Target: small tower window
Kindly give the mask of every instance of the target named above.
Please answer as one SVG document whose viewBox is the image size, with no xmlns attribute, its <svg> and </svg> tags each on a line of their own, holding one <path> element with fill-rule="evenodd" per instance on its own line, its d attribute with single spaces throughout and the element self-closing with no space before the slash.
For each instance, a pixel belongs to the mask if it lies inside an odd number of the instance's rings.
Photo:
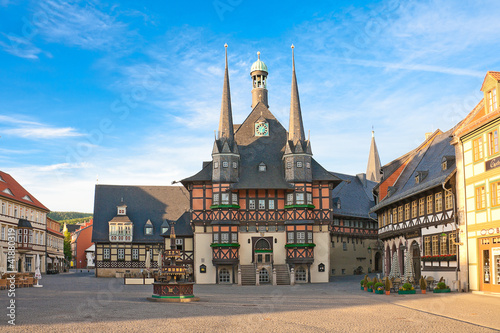
<svg viewBox="0 0 500 333">
<path fill-rule="evenodd" d="M 234 169 L 237 169 L 238 165 L 237 162 L 233 162 L 232 164 Z"/>
<path fill-rule="evenodd" d="M 297 168 L 302 168 L 303 166 L 302 162 L 301 161 L 297 161 L 296 166 L 297 164 Z"/>
<path fill-rule="evenodd" d="M 218 169 L 219 167 L 219 162 L 214 162 L 214 169 Z"/>
<path fill-rule="evenodd" d="M 306 162 L 306 168 L 309 169 L 311 168 L 311 164 L 308 162 Z"/>
<path fill-rule="evenodd" d="M 266 170 L 266 165 L 264 163 L 260 163 L 259 166 L 259 172 L 265 172 Z"/>
<path fill-rule="evenodd" d="M 292 167 L 292 163 L 291 162 L 287 162 L 287 169 L 291 169 Z"/>
<path fill-rule="evenodd" d="M 224 168 L 225 168 L 229 167 L 229 163 L 226 161 L 222 162 L 223 169 Z"/>
</svg>

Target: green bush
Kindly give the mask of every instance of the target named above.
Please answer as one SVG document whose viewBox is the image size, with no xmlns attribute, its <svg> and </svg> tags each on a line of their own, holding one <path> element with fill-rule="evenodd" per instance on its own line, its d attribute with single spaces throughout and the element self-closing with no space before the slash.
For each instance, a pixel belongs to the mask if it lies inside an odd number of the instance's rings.
<svg viewBox="0 0 500 333">
<path fill-rule="evenodd" d="M 378 290 L 383 290 L 384 288 L 384 284 L 380 282 L 377 282 L 374 286 L 375 289 Z"/>
<path fill-rule="evenodd" d="M 402 288 L 406 291 L 407 290 L 412 290 L 414 289 L 412 285 L 409 283 L 404 283 Z"/>
<path fill-rule="evenodd" d="M 445 282 L 438 282 L 437 285 L 436 289 L 448 289 L 448 286 L 446 286 Z"/>
<path fill-rule="evenodd" d="M 372 282 L 374 281 L 371 281 L 367 283 L 367 287 L 371 289 L 374 283 Z"/>
<path fill-rule="evenodd" d="M 360 281 L 361 286 L 364 286 L 365 280 L 364 279 Z"/>
</svg>

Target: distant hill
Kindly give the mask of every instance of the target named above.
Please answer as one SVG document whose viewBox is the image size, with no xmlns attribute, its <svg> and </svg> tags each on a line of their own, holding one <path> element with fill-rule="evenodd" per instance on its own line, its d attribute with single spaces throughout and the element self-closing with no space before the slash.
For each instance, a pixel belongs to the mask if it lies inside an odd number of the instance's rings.
<svg viewBox="0 0 500 333">
<path fill-rule="evenodd" d="M 48 216 L 50 218 L 61 223 L 74 224 L 86 221 L 94 216 L 92 213 L 70 212 L 58 212 L 54 211 L 49 213 Z"/>
</svg>

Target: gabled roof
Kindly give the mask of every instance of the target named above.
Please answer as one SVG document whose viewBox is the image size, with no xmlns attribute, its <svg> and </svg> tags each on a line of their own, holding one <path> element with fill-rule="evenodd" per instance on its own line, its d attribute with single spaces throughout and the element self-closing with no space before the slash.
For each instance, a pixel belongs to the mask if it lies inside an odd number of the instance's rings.
<svg viewBox="0 0 500 333">
<path fill-rule="evenodd" d="M 340 210 L 334 203 L 333 210 L 333 214 L 349 217 L 369 218 L 369 211 L 375 204 L 372 192 L 374 186 L 378 183 L 365 179 L 365 183 L 357 176 L 348 175 L 339 173 L 332 172 L 333 175 L 344 181 L 342 183 L 333 189 L 331 194 L 335 204 L 340 200 Z M 371 214 L 372 219 L 376 217 L 376 214 Z"/>
<path fill-rule="evenodd" d="M 190 222 L 190 212 L 186 212 L 180 216 L 175 222 L 174 226 L 175 230 L 175 234 L 177 237 L 180 236 L 186 236 L 188 237 L 193 235 L 193 231 Z M 164 233 L 161 235 L 164 236 L 169 237 L 171 232 L 172 227 L 168 227 L 170 228 Z M 171 226 L 173 221 L 170 221 L 169 225 Z"/>
<path fill-rule="evenodd" d="M 231 186 L 236 189 L 256 189 L 260 188 L 277 189 L 289 189 L 294 187 L 285 180 L 282 158 L 287 137 L 287 133 L 285 129 L 263 103 L 259 102 L 238 129 L 235 135 L 235 139 L 238 145 L 240 154 L 240 174 L 239 181 Z M 254 123 L 263 116 L 269 124 L 269 136 L 258 137 L 254 136 Z M 258 166 L 263 162 L 266 166 L 266 172 L 259 172 Z"/>
<path fill-rule="evenodd" d="M 161 236 L 161 226 L 165 219 L 172 220 L 176 220 L 189 209 L 189 196 L 187 191 L 184 187 L 176 186 L 130 186 L 108 185 L 96 185 L 95 193 L 92 242 L 109 242 L 109 236 L 108 222 L 117 216 L 117 211 L 116 207 L 120 204 L 122 198 L 127 204 L 127 216 L 133 223 L 133 242 L 152 243 L 164 242 Z M 144 235 L 144 226 L 149 219 L 153 226 L 153 235 Z"/>
<path fill-rule="evenodd" d="M 284 169 L 282 158 L 287 140 L 287 133 L 285 128 L 281 124 L 263 103 L 259 102 L 241 125 L 238 126 L 235 134 L 235 138 L 240 156 L 239 181 L 231 185 L 233 189 L 293 189 L 293 185 L 289 183 L 285 180 Z M 326 170 L 316 161 L 312 159 L 311 167 L 314 181 L 335 181 L 339 182 L 342 181 Z M 184 179 L 180 182 L 186 186 L 188 182 L 207 181 L 211 181 L 212 177 L 212 162 L 204 165 L 203 170 L 192 176 Z M 254 125 L 258 120 L 263 118 L 269 123 L 269 136 L 257 137 L 254 134 Z M 266 172 L 260 172 L 258 168 L 261 163 L 266 164 Z"/>
<path fill-rule="evenodd" d="M 4 197 L 13 200 L 17 201 L 21 203 L 36 207 L 46 211 L 50 210 L 40 202 L 24 188 L 11 176 L 4 172 L 0 171 L 0 197 Z"/>
<path fill-rule="evenodd" d="M 436 136 L 428 146 L 420 150 L 416 154 L 408 164 L 397 181 L 393 186 L 394 190 L 392 195 L 386 197 L 370 210 L 374 212 L 384 207 L 395 203 L 401 200 L 425 191 L 440 185 L 447 180 L 455 172 L 456 164 L 450 157 L 455 156 L 455 150 L 451 143 L 451 137 L 452 129 Z M 418 183 L 415 182 L 415 176 L 420 172 L 427 172 L 426 177 Z M 442 170 L 442 160 L 445 155 L 450 162 L 446 170 Z"/>
<path fill-rule="evenodd" d="M 500 81 L 500 72 L 494 71 L 488 71 L 483 82 L 480 90 L 483 91 L 485 84 L 486 83 L 488 78 L 490 77 L 494 79 L 495 80 Z"/>
</svg>

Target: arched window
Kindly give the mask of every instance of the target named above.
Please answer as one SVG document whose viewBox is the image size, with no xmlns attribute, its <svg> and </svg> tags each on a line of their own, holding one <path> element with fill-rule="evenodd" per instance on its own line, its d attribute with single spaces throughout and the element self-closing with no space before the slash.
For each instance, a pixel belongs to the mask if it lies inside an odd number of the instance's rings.
<svg viewBox="0 0 500 333">
<path fill-rule="evenodd" d="M 223 268 L 219 270 L 219 283 L 230 283 L 230 275 L 229 271 L 225 268 Z"/>
<path fill-rule="evenodd" d="M 259 239 L 255 245 L 255 249 L 271 249 L 271 247 L 269 243 L 266 239 Z"/>
<path fill-rule="evenodd" d="M 295 280 L 299 282 L 307 282 L 307 273 L 305 269 L 301 266 L 296 269 Z"/>
<path fill-rule="evenodd" d="M 268 283 L 270 282 L 269 275 L 268 271 L 264 268 L 262 268 L 259 273 L 259 283 Z"/>
</svg>

